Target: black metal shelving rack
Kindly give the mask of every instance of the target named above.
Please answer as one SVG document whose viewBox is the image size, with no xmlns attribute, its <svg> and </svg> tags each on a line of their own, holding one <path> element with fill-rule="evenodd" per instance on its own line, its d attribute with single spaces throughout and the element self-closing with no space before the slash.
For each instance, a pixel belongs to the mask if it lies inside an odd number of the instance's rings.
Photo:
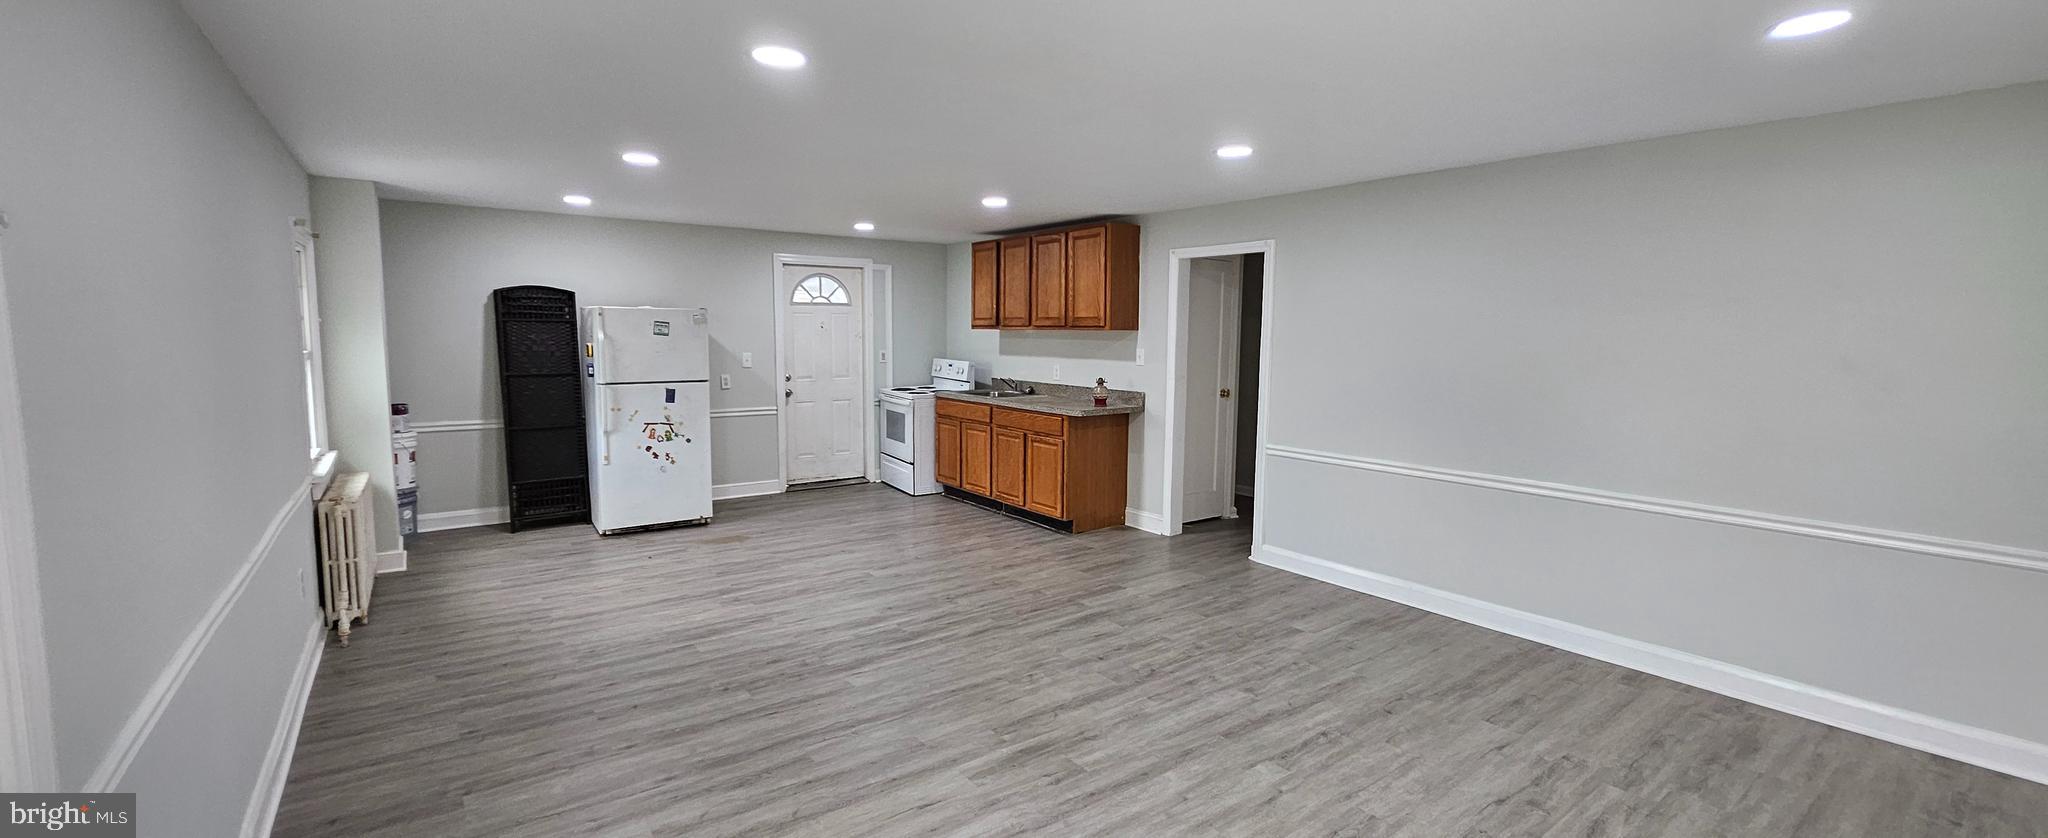
<svg viewBox="0 0 2048 838">
<path fill-rule="evenodd" d="M 574 292 L 542 286 L 517 286 L 498 289 L 492 293 L 497 326 L 510 530 L 547 523 L 586 522 L 590 520 L 584 415 L 580 377 L 582 373 Z"/>
</svg>

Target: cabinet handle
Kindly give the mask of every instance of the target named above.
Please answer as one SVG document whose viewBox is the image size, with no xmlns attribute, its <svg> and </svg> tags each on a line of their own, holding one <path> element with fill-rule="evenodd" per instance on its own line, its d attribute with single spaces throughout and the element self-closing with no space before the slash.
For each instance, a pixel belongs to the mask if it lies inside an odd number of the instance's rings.
<svg viewBox="0 0 2048 838">
<path fill-rule="evenodd" d="M 1231 390 L 1228 388 L 1222 388 L 1219 392 L 1219 397 L 1222 398 L 1227 399 L 1231 397 Z"/>
</svg>

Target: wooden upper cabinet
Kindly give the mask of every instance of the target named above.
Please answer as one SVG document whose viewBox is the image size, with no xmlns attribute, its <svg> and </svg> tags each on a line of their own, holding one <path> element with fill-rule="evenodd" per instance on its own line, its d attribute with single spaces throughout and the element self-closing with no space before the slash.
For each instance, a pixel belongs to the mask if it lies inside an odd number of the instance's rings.
<svg viewBox="0 0 2048 838">
<path fill-rule="evenodd" d="M 973 328 L 994 328 L 998 327 L 998 243 L 994 241 L 975 242 L 972 249 L 972 290 L 971 315 Z"/>
<path fill-rule="evenodd" d="M 998 325 L 1003 328 L 1025 328 L 1031 325 L 1032 278 L 1031 241 L 1030 237 L 1017 237 L 998 241 L 999 258 L 998 263 L 999 312 Z"/>
<path fill-rule="evenodd" d="M 1139 273 L 1139 227 L 1128 223 L 1109 222 L 974 243 L 972 253 L 972 326 L 976 328 L 1004 328 L 1132 330 L 1138 329 Z"/>
<path fill-rule="evenodd" d="M 1031 294 L 1032 328 L 1055 328 L 1067 326 L 1067 282 L 1066 235 L 1062 233 L 1037 234 L 1031 237 L 1032 265 Z"/>
<path fill-rule="evenodd" d="M 1138 226 L 1124 223 L 1109 223 L 1073 229 L 1066 232 L 1067 327 L 1113 330 L 1134 330 L 1138 328 Z"/>
</svg>

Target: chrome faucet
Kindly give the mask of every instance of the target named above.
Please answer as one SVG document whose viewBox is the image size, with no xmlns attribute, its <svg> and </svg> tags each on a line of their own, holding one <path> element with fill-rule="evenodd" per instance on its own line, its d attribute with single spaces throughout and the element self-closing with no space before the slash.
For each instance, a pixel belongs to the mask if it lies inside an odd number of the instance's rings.
<svg viewBox="0 0 2048 838">
<path fill-rule="evenodd" d="M 1005 384 L 1009 390 L 1021 392 L 1028 395 L 1035 394 L 1035 389 L 1029 386 L 1021 385 L 1014 379 L 992 376 L 992 382 Z"/>
</svg>

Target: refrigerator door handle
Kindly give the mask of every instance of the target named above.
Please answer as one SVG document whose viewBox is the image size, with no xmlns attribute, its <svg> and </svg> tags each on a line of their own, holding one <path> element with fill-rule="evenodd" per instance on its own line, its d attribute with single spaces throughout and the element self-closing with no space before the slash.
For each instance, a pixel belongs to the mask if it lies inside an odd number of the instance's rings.
<svg viewBox="0 0 2048 838">
<path fill-rule="evenodd" d="M 604 325 L 603 310 L 600 308 L 593 312 L 592 321 L 592 338 L 594 346 L 591 375 L 595 378 L 595 366 L 602 365 L 609 367 L 605 362 L 608 351 Z M 601 387 L 603 380 L 599 380 L 597 384 Z"/>
<path fill-rule="evenodd" d="M 599 385 L 593 388 L 595 401 L 597 402 L 596 409 L 600 410 L 603 418 L 601 422 L 601 465 L 610 465 L 610 437 L 614 428 L 612 413 L 606 406 L 606 387 Z"/>
</svg>

